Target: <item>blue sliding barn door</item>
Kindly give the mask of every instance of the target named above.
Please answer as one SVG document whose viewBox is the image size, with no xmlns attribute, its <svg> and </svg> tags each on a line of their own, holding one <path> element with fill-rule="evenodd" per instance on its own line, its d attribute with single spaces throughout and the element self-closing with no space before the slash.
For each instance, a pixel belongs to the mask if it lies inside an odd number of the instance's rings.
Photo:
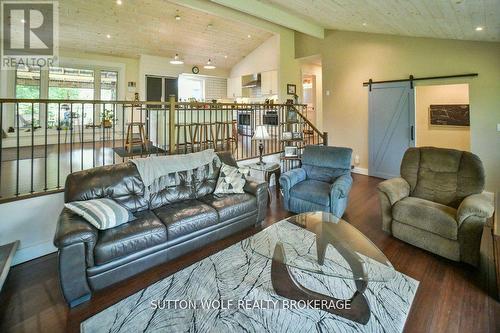
<svg viewBox="0 0 500 333">
<path fill-rule="evenodd" d="M 415 112 L 414 91 L 410 86 L 410 82 L 400 82 L 396 83 L 373 84 L 369 93 L 369 175 L 386 179 L 400 176 L 400 164 L 405 151 L 410 147 L 415 147 Z"/>
</svg>

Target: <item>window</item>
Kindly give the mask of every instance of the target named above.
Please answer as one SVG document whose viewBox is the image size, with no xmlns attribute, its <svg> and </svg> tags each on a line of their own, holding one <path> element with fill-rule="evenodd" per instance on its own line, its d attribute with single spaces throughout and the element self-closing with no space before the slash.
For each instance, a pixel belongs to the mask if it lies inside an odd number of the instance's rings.
<svg viewBox="0 0 500 333">
<path fill-rule="evenodd" d="M 118 73 L 113 71 L 101 71 L 101 77 L 100 86 L 101 84 L 100 99 L 107 101 L 112 101 L 117 99 L 117 85 Z"/>
<path fill-rule="evenodd" d="M 39 67 L 19 66 L 16 71 L 16 81 L 15 90 L 16 98 L 21 99 L 40 99 L 40 84 L 41 72 Z M 34 127 L 40 126 L 40 113 L 39 104 L 24 103 L 20 103 L 18 107 L 19 123 L 19 127 L 24 128 L 32 126 L 32 121 Z M 16 127 L 17 125 L 17 116 L 16 118 Z"/>
<path fill-rule="evenodd" d="M 205 97 L 204 90 L 204 80 L 199 78 L 189 77 L 190 76 L 181 75 L 179 78 L 179 99 L 182 100 L 196 99 L 198 101 L 203 101 Z"/>
<path fill-rule="evenodd" d="M 56 67 L 49 68 L 49 88 L 48 95 L 49 99 L 76 100 L 94 100 L 94 71 L 86 69 L 79 69 Z M 70 105 L 61 104 L 61 110 L 60 119 L 62 128 L 70 124 L 82 126 L 92 124 L 94 120 L 93 109 L 92 104 L 76 104 L 72 103 L 72 111 Z M 48 110 L 48 127 L 53 127 L 58 121 L 58 104 L 50 104 Z"/>
</svg>

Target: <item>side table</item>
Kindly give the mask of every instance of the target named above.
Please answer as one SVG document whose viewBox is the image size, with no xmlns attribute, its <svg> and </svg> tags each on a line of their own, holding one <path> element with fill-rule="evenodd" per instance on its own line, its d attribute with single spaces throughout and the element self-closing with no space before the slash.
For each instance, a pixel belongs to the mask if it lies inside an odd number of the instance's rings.
<svg viewBox="0 0 500 333">
<path fill-rule="evenodd" d="M 263 172 L 264 178 L 270 188 L 270 183 L 271 177 L 274 173 L 275 177 L 276 187 L 276 191 L 279 195 L 280 191 L 280 187 L 279 180 L 281 173 L 281 167 L 279 163 L 267 163 L 263 164 L 253 163 L 245 166 L 249 168 L 251 168 L 250 169 Z M 271 195 L 270 189 L 268 189 L 268 193 L 271 201 L 272 196 Z"/>
</svg>

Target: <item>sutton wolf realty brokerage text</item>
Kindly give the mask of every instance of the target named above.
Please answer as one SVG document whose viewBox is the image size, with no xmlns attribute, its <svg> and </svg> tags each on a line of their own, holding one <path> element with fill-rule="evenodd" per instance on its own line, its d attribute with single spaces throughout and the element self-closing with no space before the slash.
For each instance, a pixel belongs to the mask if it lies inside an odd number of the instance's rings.
<svg viewBox="0 0 500 333">
<path fill-rule="evenodd" d="M 285 299 L 283 300 L 195 300 L 153 300 L 149 303 L 153 309 L 200 309 L 204 310 L 213 309 L 244 309 L 248 310 L 255 309 L 296 309 L 300 310 L 307 309 L 351 309 L 351 300 L 299 300 Z"/>
</svg>

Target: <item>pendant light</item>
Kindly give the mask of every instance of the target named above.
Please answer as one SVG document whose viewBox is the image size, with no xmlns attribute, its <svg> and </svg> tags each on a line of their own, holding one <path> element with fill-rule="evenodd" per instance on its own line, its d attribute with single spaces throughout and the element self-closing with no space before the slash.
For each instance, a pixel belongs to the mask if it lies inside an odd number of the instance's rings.
<svg viewBox="0 0 500 333">
<path fill-rule="evenodd" d="M 211 61 L 211 59 L 209 59 L 207 63 L 204 67 L 206 69 L 214 69 L 217 67 L 213 65 Z"/>
<path fill-rule="evenodd" d="M 174 60 L 173 58 L 170 62 L 170 64 L 176 65 L 179 65 L 184 64 L 184 60 L 183 62 L 179 57 L 177 53 L 174 58 Z"/>
</svg>

